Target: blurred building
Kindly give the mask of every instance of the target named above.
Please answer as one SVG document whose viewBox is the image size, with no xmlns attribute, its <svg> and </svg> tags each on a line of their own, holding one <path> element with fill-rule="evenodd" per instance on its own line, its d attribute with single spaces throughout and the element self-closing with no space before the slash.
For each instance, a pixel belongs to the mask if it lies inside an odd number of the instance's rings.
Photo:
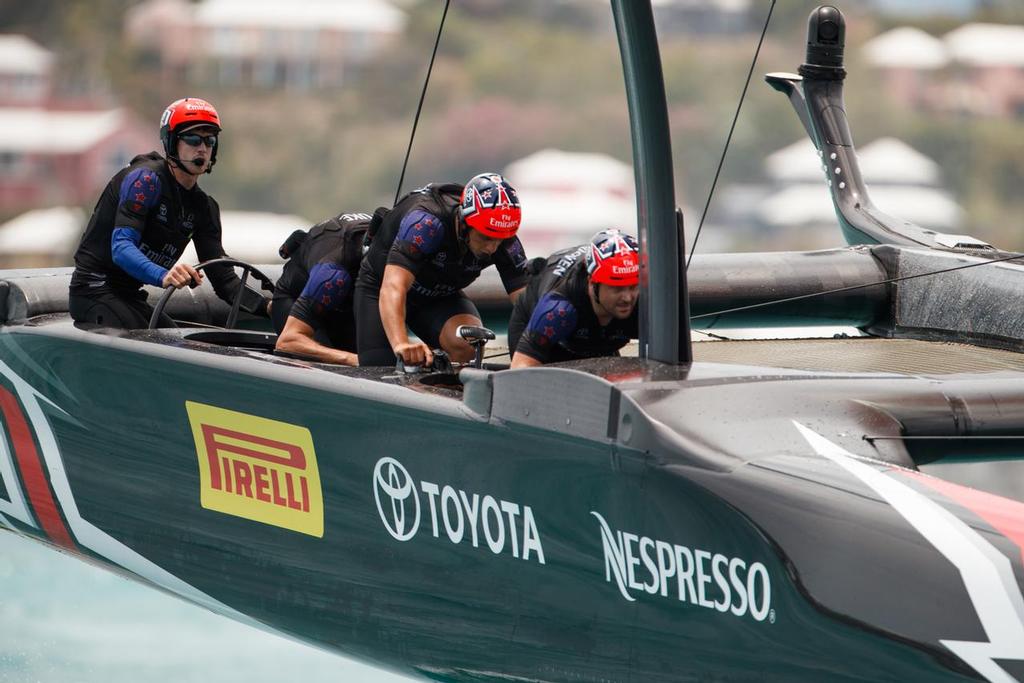
<svg viewBox="0 0 1024 683">
<path fill-rule="evenodd" d="M 509 164 L 503 173 L 518 192 L 522 203 L 522 224 L 518 235 L 530 256 L 546 256 L 555 250 L 584 243 L 597 231 L 618 226 L 635 235 L 637 219 L 633 170 L 630 165 L 604 154 L 566 152 L 552 149 L 546 149 Z"/>
<path fill-rule="evenodd" d="M 383 0 L 293 0 L 287 3 L 276 0 L 200 0 L 197 4 L 186 0 L 147 0 L 129 10 L 125 23 L 126 38 L 142 51 L 143 59 L 158 68 L 164 78 L 174 82 L 192 81 L 230 87 L 283 88 L 301 90 L 335 87 L 345 82 L 352 71 L 401 34 L 406 21 L 405 13 Z"/>
<path fill-rule="evenodd" d="M 91 110 L 65 110 L 50 100 L 54 55 L 23 35 L 0 35 L 0 213 L 5 214 L 42 206 L 93 204 L 99 190 L 119 168 L 126 164 L 134 154 L 152 149 L 157 142 L 155 131 L 140 126 L 124 109 Z"/>
<path fill-rule="evenodd" d="M 931 109 L 941 105 L 946 74 L 945 70 L 951 60 L 945 45 L 942 41 L 917 28 L 909 27 L 900 27 L 879 35 L 864 45 L 863 52 L 869 64 L 881 72 L 883 86 L 889 99 L 911 109 Z"/>
<path fill-rule="evenodd" d="M 1001 24 L 972 23 L 957 28 L 940 39 L 914 28 L 904 27 L 891 30 L 867 42 L 863 47 L 865 57 L 880 73 L 883 87 L 890 98 L 911 109 L 936 111 L 983 117 L 1014 118 L 1024 116 L 1024 26 Z"/>
<path fill-rule="evenodd" d="M 28 211 L 0 226 L 0 269 L 73 266 L 73 254 L 79 243 L 89 217 L 89 212 L 75 207 L 60 206 Z M 221 215 L 223 232 L 223 245 L 226 253 L 235 258 L 255 264 L 281 263 L 277 249 L 295 229 L 308 227 L 313 223 L 299 216 L 255 212 L 223 211 Z M 193 247 L 190 243 L 182 257 L 183 262 L 194 264 L 198 261 Z"/>
<path fill-rule="evenodd" d="M 966 16 L 987 4 L 991 4 L 993 0 L 930 0 L 926 3 L 919 0 L 870 0 L 877 12 L 884 15 L 907 17 L 912 16 Z"/>
<path fill-rule="evenodd" d="M 54 59 L 52 53 L 25 36 L 21 35 L 0 35 L 0 106 L 37 106 L 45 102 L 49 97 L 51 88 L 51 75 Z"/>
<path fill-rule="evenodd" d="M 282 260 L 278 253 L 279 248 L 291 233 L 297 229 L 307 229 L 314 223 L 305 218 L 290 214 L 279 214 L 266 212 L 234 211 L 221 211 L 222 233 L 222 243 L 226 254 L 234 258 L 254 264 L 282 263 Z M 194 249 L 194 245 L 190 244 L 183 253 L 181 260 L 193 264 L 198 262 Z"/>
<path fill-rule="evenodd" d="M 712 36 L 747 32 L 753 29 L 756 22 L 752 15 L 755 4 L 752 0 L 653 0 L 659 30 L 684 33 L 695 36 Z"/>
<path fill-rule="evenodd" d="M 941 185 L 941 169 L 936 162 L 895 138 L 881 138 L 857 151 L 859 164 L 872 201 L 883 212 L 940 232 L 955 233 L 962 229 L 964 211 Z M 757 204 L 754 215 L 763 232 L 770 234 L 803 234 L 810 247 L 821 247 L 839 244 L 840 235 L 834 206 L 827 188 L 817 152 L 811 140 L 803 139 L 770 155 L 765 162 L 766 175 L 771 179 L 770 189 Z"/>
<path fill-rule="evenodd" d="M 84 231 L 86 218 L 85 210 L 73 207 L 60 206 L 51 208 L 28 211 L 0 225 L 0 269 L 35 268 L 64 266 L 71 265 L 71 257 Z"/>
<path fill-rule="evenodd" d="M 31 208 L 64 204 L 92 206 L 107 181 L 136 154 L 159 148 L 155 127 L 143 127 L 126 110 L 118 109 L 95 111 L 67 111 L 35 107 L 0 107 L 0 212 L 8 213 Z"/>
<path fill-rule="evenodd" d="M 1024 116 L 1024 26 L 974 23 L 962 26 L 945 35 L 943 40 L 956 67 L 957 96 L 955 103 L 960 111 L 971 114 L 1006 118 Z"/>
</svg>

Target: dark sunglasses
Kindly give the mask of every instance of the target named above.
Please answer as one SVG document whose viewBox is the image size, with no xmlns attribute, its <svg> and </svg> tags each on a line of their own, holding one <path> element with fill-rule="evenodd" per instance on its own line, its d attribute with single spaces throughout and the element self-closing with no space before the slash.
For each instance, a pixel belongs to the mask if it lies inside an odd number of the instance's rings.
<svg viewBox="0 0 1024 683">
<path fill-rule="evenodd" d="M 197 134 L 184 134 L 179 136 L 180 140 L 193 147 L 198 147 L 201 143 L 205 143 L 208 147 L 213 148 L 217 143 L 217 135 L 215 134 L 204 136 Z"/>
</svg>

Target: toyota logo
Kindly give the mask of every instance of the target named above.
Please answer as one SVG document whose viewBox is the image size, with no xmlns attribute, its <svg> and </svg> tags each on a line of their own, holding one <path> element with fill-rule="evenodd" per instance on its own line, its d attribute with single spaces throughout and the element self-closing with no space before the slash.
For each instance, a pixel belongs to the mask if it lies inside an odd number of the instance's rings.
<svg viewBox="0 0 1024 683">
<path fill-rule="evenodd" d="M 389 532 L 397 541 L 409 541 L 417 532 L 420 520 L 420 510 L 419 501 L 411 476 L 402 464 L 393 458 L 383 457 L 377 463 L 373 474 L 375 500 L 380 518 Z M 410 512 L 409 505 L 413 506 Z"/>
</svg>

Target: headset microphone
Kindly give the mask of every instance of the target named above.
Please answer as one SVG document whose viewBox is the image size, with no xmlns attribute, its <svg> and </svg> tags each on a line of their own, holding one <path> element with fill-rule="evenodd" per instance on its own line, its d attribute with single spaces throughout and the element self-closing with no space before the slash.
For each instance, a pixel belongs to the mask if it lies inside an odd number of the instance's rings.
<svg viewBox="0 0 1024 683">
<path fill-rule="evenodd" d="M 208 173 L 211 167 L 209 160 L 204 157 L 200 157 L 187 160 L 174 157 L 173 159 L 182 170 L 191 175 L 197 176 L 204 173 Z"/>
</svg>

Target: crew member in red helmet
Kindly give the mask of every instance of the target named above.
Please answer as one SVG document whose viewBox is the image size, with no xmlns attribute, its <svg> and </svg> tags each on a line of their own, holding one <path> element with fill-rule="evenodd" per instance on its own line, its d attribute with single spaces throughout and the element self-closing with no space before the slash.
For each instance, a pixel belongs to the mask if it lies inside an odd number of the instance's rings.
<svg viewBox="0 0 1024 683">
<path fill-rule="evenodd" d="M 555 253 L 532 279 L 525 292 L 516 302 L 509 325 L 509 348 L 512 355 L 511 368 L 531 367 L 553 362 L 593 357 L 618 355 L 619 350 L 638 335 L 639 256 L 636 239 L 618 230 L 606 230 L 595 234 L 590 243 Z"/>
<path fill-rule="evenodd" d="M 118 328 L 147 328 L 153 310 L 141 285 L 184 287 L 199 285 L 204 275 L 178 259 L 191 239 L 201 262 L 223 256 L 219 205 L 198 187 L 198 176 L 211 172 L 217 158 L 221 121 L 214 107 L 200 98 L 181 98 L 167 107 L 161 116 L 159 132 L 165 155 L 155 151 L 137 156 L 111 179 L 99 198 L 74 258 L 75 266 L 70 285 L 69 310 L 74 320 Z M 207 269 L 218 296 L 231 303 L 242 284 L 232 268 L 225 265 Z M 266 316 L 266 300 L 249 289 L 243 294 L 242 309 Z M 160 326 L 175 326 L 166 314 L 160 321 Z"/>
<path fill-rule="evenodd" d="M 480 326 L 480 313 L 463 291 L 487 266 L 495 265 L 513 302 L 528 282 L 526 254 L 516 235 L 522 214 L 516 190 L 500 175 L 485 172 L 472 178 L 465 186 L 454 184 L 430 184 L 403 197 L 383 220 L 375 234 L 361 266 L 355 290 L 356 329 L 359 365 L 394 365 L 397 354 L 408 365 L 431 364 L 433 347 L 442 349 L 455 361 L 465 362 L 473 358 L 473 349 L 455 334 L 460 325 Z M 410 328 L 421 341 L 411 341 L 408 332 Z"/>
</svg>

